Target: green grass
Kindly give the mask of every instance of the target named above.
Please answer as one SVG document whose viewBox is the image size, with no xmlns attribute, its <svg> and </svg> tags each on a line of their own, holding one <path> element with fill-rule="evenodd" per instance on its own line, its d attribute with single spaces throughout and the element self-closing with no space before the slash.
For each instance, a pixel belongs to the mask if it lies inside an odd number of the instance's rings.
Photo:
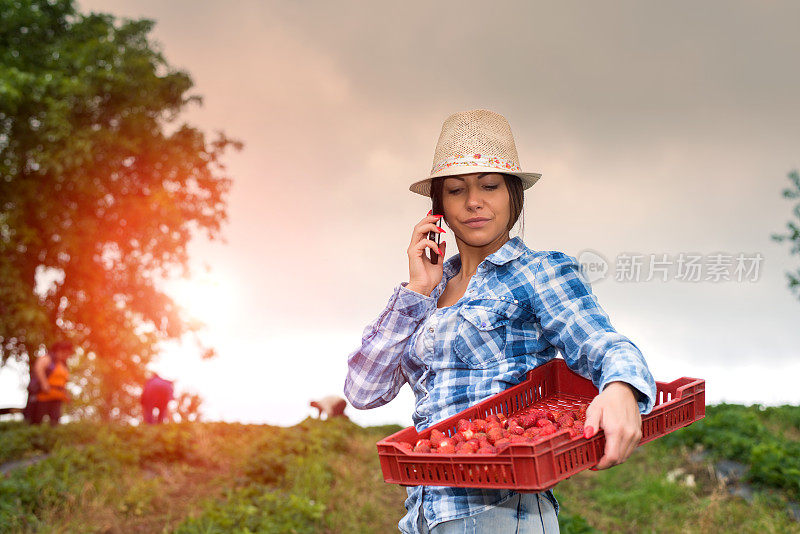
<svg viewBox="0 0 800 534">
<path fill-rule="evenodd" d="M 47 453 L 49 458 L 0 478 L 0 532 L 174 532 L 185 533 L 268 532 L 282 533 L 397 532 L 397 523 L 404 514 L 405 489 L 383 482 L 374 442 L 400 429 L 395 426 L 362 428 L 346 420 L 319 421 L 309 419 L 293 427 L 215 423 L 174 424 L 157 427 L 132 427 L 76 423 L 56 427 L 30 428 L 21 423 L 0 423 L 0 456 L 2 463 Z M 708 408 L 707 419 L 639 448 L 625 464 L 604 471 L 585 471 L 558 485 L 554 491 L 562 506 L 559 521 L 562 533 L 631 532 L 800 532 L 800 526 L 786 513 L 786 501 L 795 497 L 792 466 L 800 419 L 797 406 L 768 409 L 724 405 Z M 751 465 L 751 481 L 760 488 L 752 505 L 727 493 L 710 474 L 710 461 L 736 453 Z M 708 460 L 694 464 L 688 457 L 698 447 L 710 452 Z M 678 468 L 683 473 L 670 481 L 666 474 Z M 687 476 L 693 477 L 694 485 L 687 484 Z"/>
<path fill-rule="evenodd" d="M 636 449 L 625 464 L 604 471 L 585 471 L 558 485 L 555 492 L 567 512 L 576 511 L 594 527 L 605 532 L 755 532 L 800 532 L 800 524 L 790 519 L 786 502 L 797 499 L 797 425 L 800 420 L 800 407 L 787 406 L 764 409 L 758 406 L 723 405 L 707 407 L 707 418 Z M 733 459 L 747 464 L 751 470 L 745 480 L 758 488 L 752 504 L 732 495 L 713 477 L 713 463 L 720 459 Z M 708 451 L 708 459 L 697 464 L 690 459 L 691 452 Z M 680 468 L 684 474 L 670 483 L 666 474 Z M 686 484 L 688 474 L 694 480 L 694 486 Z"/>
<path fill-rule="evenodd" d="M 0 480 L 0 532 L 13 532 L 118 530 L 162 531 L 162 526 L 176 524 L 199 505 L 197 501 L 232 483 L 230 466 L 240 448 L 265 429 L 240 425 L 210 424 L 206 425 L 178 424 L 159 427 L 133 427 L 76 423 L 55 427 L 30 428 L 21 423 L 4 423 L 0 428 L 0 442 L 13 444 L 7 449 L 3 447 L 4 461 L 21 459 L 43 453 L 50 454 L 46 459 L 33 465 L 15 470 Z"/>
<path fill-rule="evenodd" d="M 786 406 L 764 408 L 758 405 L 748 406 L 723 404 L 715 406 L 708 406 L 705 419 L 663 438 L 663 443 L 673 446 L 698 447 L 708 451 L 714 459 L 734 459 L 749 466 L 747 481 L 765 489 L 773 488 L 782 491 L 795 500 L 800 498 L 800 407 Z"/>
</svg>

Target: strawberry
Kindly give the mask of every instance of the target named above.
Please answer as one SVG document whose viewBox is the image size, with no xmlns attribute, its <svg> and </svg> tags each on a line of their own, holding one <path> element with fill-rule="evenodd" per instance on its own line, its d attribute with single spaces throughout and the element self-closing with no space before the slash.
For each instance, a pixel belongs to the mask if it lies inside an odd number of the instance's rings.
<svg viewBox="0 0 800 534">
<path fill-rule="evenodd" d="M 523 435 L 529 438 L 533 438 L 537 437 L 540 433 L 540 428 L 535 426 L 527 429 L 526 429 L 524 434 Z"/>
<path fill-rule="evenodd" d="M 430 442 L 433 447 L 439 447 L 443 440 L 447 439 L 447 437 L 444 433 L 437 429 L 432 429 L 430 437 Z"/>
<path fill-rule="evenodd" d="M 496 447 L 495 447 L 491 445 L 487 445 L 485 446 L 480 448 L 477 452 L 479 454 L 495 454 L 497 451 Z"/>
<path fill-rule="evenodd" d="M 498 428 L 502 429 L 503 428 L 503 424 L 502 423 L 498 421 L 493 420 L 488 422 L 487 423 L 487 432 L 493 428 Z"/>
<path fill-rule="evenodd" d="M 519 422 L 522 427 L 527 428 L 534 426 L 536 424 L 537 418 L 530 414 L 524 414 L 519 416 Z"/>
<path fill-rule="evenodd" d="M 562 415 L 557 421 L 557 422 L 562 428 L 567 427 L 572 427 L 574 426 L 574 422 L 573 418 L 568 415 Z"/>
<path fill-rule="evenodd" d="M 496 441 L 495 440 L 494 446 L 499 449 L 504 445 L 506 445 L 510 443 L 510 439 L 508 438 L 503 438 Z"/>
<path fill-rule="evenodd" d="M 485 420 L 481 419 L 477 419 L 472 422 L 473 424 L 473 431 L 476 432 L 485 432 L 487 429 L 487 423 Z"/>
<path fill-rule="evenodd" d="M 510 439 L 510 443 L 526 443 L 530 440 L 529 439 L 522 435 L 512 435 Z"/>
<path fill-rule="evenodd" d="M 496 443 L 498 440 L 503 438 L 504 436 L 503 430 L 498 428 L 492 428 L 487 434 L 487 439 L 492 443 Z"/>
<path fill-rule="evenodd" d="M 518 435 L 522 435 L 525 431 L 525 430 L 522 426 L 516 425 L 514 425 L 509 427 L 509 431 L 511 434 Z"/>
<path fill-rule="evenodd" d="M 457 445 L 466 441 L 468 441 L 467 440 L 464 435 L 460 433 L 456 433 L 453 437 L 452 439 L 454 443 L 454 445 Z"/>
<path fill-rule="evenodd" d="M 443 454 L 452 454 L 456 452 L 456 449 L 452 441 L 443 441 L 437 450 L 438 453 Z"/>
<path fill-rule="evenodd" d="M 470 421 L 466 419 L 459 419 L 456 425 L 456 430 L 460 432 L 464 430 L 470 429 L 471 425 Z"/>
<path fill-rule="evenodd" d="M 457 454 L 473 454 L 477 451 L 467 442 L 465 442 L 460 444 L 454 449 Z"/>
<path fill-rule="evenodd" d="M 542 436 L 553 434 L 557 431 L 556 426 L 551 424 L 541 427 L 540 434 Z"/>
<path fill-rule="evenodd" d="M 464 450 L 466 453 L 471 454 L 475 453 L 480 447 L 479 442 L 471 440 L 462 444 L 457 447 L 457 451 Z"/>
<path fill-rule="evenodd" d="M 535 409 L 530 412 L 530 416 L 536 420 L 542 419 L 546 419 L 547 417 L 547 413 L 545 410 L 539 409 Z"/>
<path fill-rule="evenodd" d="M 551 425 L 552 423 L 549 419 L 545 418 L 541 418 L 543 419 L 539 419 L 536 423 L 536 426 L 542 428 L 546 426 Z"/>
<path fill-rule="evenodd" d="M 420 439 L 416 444 L 413 449 L 414 452 L 428 453 L 431 452 L 431 442 L 427 439 Z"/>
</svg>

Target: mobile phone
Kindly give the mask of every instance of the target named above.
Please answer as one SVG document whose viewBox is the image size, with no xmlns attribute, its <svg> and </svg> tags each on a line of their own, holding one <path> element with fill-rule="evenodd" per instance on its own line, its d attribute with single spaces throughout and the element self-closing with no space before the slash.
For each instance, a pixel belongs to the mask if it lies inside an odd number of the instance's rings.
<svg viewBox="0 0 800 534">
<path fill-rule="evenodd" d="M 440 240 L 441 232 L 433 231 L 428 233 L 428 239 L 435 241 L 438 247 L 440 244 Z M 438 264 L 439 254 L 433 250 L 429 249 L 429 253 L 430 255 L 429 260 L 433 265 Z M 437 220 L 436 224 L 440 227 L 441 218 Z"/>
</svg>

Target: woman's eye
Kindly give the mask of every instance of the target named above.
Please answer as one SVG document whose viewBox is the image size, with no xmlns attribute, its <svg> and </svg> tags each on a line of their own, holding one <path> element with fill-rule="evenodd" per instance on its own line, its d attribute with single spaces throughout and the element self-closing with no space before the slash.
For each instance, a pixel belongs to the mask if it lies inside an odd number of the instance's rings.
<svg viewBox="0 0 800 534">
<path fill-rule="evenodd" d="M 450 194 L 457 194 L 461 192 L 463 188 L 456 188 L 458 189 L 454 189 L 448 190 L 449 195 Z M 500 186 L 496 185 L 492 185 L 490 186 L 488 185 L 483 187 L 489 190 L 494 190 L 498 188 Z"/>
</svg>

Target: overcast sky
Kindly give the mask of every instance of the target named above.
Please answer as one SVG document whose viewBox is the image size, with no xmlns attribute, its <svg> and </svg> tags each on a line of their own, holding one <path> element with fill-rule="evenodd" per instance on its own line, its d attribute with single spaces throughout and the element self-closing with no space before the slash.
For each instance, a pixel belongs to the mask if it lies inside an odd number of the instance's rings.
<svg viewBox="0 0 800 534">
<path fill-rule="evenodd" d="M 191 248 L 195 280 L 171 286 L 178 298 L 210 324 L 203 336 L 219 350 L 216 360 L 201 362 L 190 344 L 168 348 L 154 367 L 186 389 L 202 394 L 207 419 L 292 424 L 309 414 L 308 399 L 341 392 L 349 353 L 359 345 L 363 328 L 381 312 L 397 284 L 408 279 L 407 248 L 412 228 L 430 209 L 429 200 L 408 190 L 410 183 L 428 176 L 441 124 L 450 113 L 484 107 L 505 115 L 512 126 L 523 170 L 544 175 L 525 195 L 525 243 L 534 250 L 560 250 L 575 256 L 590 249 L 609 261 L 610 275 L 592 286 L 614 326 L 640 346 L 657 381 L 693 376 L 707 379 L 707 402 L 800 402 L 794 380 L 800 373 L 800 303 L 786 288 L 785 273 L 800 262 L 768 237 L 788 221 L 792 204 L 780 197 L 790 171 L 800 167 L 800 31 L 800 5 L 793 2 L 696 2 L 644 3 L 505 2 L 495 6 L 468 2 L 233 2 L 84 0 L 82 8 L 157 20 L 153 35 L 171 64 L 190 72 L 205 103 L 186 112 L 184 120 L 210 133 L 219 128 L 246 143 L 243 151 L 225 157 L 233 182 L 225 244 L 197 241 Z M 675 261 L 680 253 L 698 255 L 707 263 L 713 254 L 762 258 L 756 280 L 679 282 L 673 268 L 666 280 L 645 280 L 651 254 Z M 408 388 L 383 409 L 349 412 L 358 423 L 411 423 L 412 397 Z M 614 270 L 622 253 L 643 256 L 641 281 L 617 281 Z M 0 401 L 17 402 L 24 386 L 12 368 L 0 371 Z M 452 241 L 447 256 L 458 253 Z"/>
</svg>

